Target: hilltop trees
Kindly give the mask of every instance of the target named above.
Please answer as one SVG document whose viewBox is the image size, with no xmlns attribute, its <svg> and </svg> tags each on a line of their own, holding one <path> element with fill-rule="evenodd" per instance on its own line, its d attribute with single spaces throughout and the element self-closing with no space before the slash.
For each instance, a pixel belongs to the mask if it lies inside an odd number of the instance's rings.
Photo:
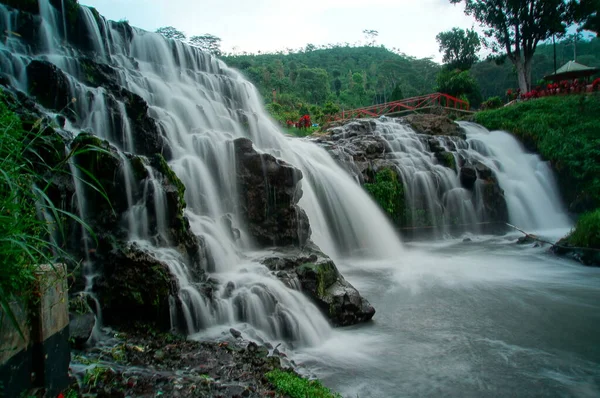
<svg viewBox="0 0 600 398">
<path fill-rule="evenodd" d="M 472 16 L 486 28 L 485 35 L 493 40 L 487 44 L 495 52 L 503 52 L 514 65 L 518 76 L 519 86 L 522 92 L 527 92 L 531 87 L 531 62 L 538 44 L 555 34 L 564 34 L 566 27 L 573 19 L 566 2 L 562 0 L 449 0 L 453 4 L 465 2 L 465 13 Z"/>
<path fill-rule="evenodd" d="M 205 52 L 207 52 L 215 56 L 221 56 L 220 43 L 222 39 L 218 37 L 207 33 L 199 36 L 192 36 L 189 41 L 190 44 L 199 48 Z"/>
<path fill-rule="evenodd" d="M 186 39 L 186 35 L 172 26 L 168 26 L 166 27 L 162 27 L 157 29 L 155 32 L 160 34 L 169 39 L 171 39 L 183 41 Z"/>
<path fill-rule="evenodd" d="M 473 64 L 478 60 L 477 53 L 481 48 L 481 42 L 478 34 L 473 30 L 465 30 L 455 27 L 450 31 L 442 32 L 437 35 L 436 39 L 439 44 L 439 50 L 443 55 L 443 61 L 449 69 L 459 69 L 463 71 L 470 69 Z"/>
</svg>

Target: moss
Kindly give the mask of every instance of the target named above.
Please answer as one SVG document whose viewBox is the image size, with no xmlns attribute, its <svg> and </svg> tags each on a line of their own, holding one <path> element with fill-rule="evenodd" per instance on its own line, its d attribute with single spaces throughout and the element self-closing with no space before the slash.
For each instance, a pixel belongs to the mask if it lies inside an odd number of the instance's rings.
<svg viewBox="0 0 600 398">
<path fill-rule="evenodd" d="M 169 183 L 177 187 L 179 194 L 180 203 L 182 204 L 182 208 L 186 206 L 185 197 L 185 186 L 179 178 L 173 171 L 168 164 L 164 157 L 160 154 L 155 154 L 152 158 L 152 166 L 160 172 L 166 179 Z"/>
<path fill-rule="evenodd" d="M 129 159 L 130 160 L 130 164 L 134 174 L 135 178 L 139 181 L 144 179 L 148 177 L 148 172 L 146 168 L 146 164 L 143 157 L 138 156 L 134 156 Z"/>
<path fill-rule="evenodd" d="M 442 152 L 435 155 L 440 164 L 444 166 L 453 170 L 456 170 L 456 161 L 454 155 L 450 152 Z"/>
<path fill-rule="evenodd" d="M 377 172 L 372 183 L 368 183 L 364 184 L 364 188 L 369 192 L 374 199 L 393 221 L 400 224 L 403 218 L 405 204 L 404 191 L 404 187 L 396 172 L 389 168 L 383 168 Z"/>
<path fill-rule="evenodd" d="M 304 398 L 308 397 L 317 398 L 341 398 L 341 395 L 331 392 L 331 390 L 323 386 L 319 380 L 310 380 L 303 378 L 294 372 L 276 369 L 265 374 L 265 376 L 281 395 L 288 396 L 291 398 Z"/>
<path fill-rule="evenodd" d="M 334 264 L 329 261 L 328 262 L 318 263 L 319 264 L 311 263 L 306 263 L 300 266 L 299 271 L 302 274 L 309 272 L 315 274 L 316 292 L 317 296 L 321 298 L 325 297 L 327 288 L 333 284 L 337 280 L 338 274 Z"/>
</svg>

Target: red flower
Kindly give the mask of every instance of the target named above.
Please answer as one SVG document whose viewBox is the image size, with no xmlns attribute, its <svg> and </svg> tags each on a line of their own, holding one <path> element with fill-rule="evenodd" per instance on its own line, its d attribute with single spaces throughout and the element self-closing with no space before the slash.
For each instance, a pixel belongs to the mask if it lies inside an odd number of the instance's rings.
<svg viewBox="0 0 600 398">
<path fill-rule="evenodd" d="M 64 394 L 62 392 L 58 394 L 57 398 L 65 398 Z"/>
</svg>

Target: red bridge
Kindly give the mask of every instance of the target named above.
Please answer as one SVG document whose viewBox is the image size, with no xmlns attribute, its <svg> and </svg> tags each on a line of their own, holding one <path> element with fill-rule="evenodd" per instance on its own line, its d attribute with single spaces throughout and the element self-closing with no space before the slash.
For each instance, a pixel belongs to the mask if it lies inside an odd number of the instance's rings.
<svg viewBox="0 0 600 398">
<path fill-rule="evenodd" d="M 397 101 L 374 105 L 367 107 L 350 110 L 345 110 L 329 117 L 328 122 L 332 121 L 352 119 L 352 118 L 373 117 L 396 114 L 405 113 L 432 108 L 441 108 L 453 111 L 470 112 L 469 104 L 468 102 L 443 93 L 436 93 L 428 95 L 404 99 Z"/>
</svg>

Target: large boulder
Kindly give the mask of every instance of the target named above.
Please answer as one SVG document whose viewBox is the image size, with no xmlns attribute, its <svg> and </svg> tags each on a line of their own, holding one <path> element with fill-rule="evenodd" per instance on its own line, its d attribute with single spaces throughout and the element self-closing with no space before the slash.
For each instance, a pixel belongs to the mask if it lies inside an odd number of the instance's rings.
<svg viewBox="0 0 600 398">
<path fill-rule="evenodd" d="M 275 252 L 261 260 L 274 274 L 291 288 L 295 288 L 299 285 L 302 291 L 315 302 L 325 316 L 336 326 L 346 326 L 368 321 L 374 316 L 375 310 L 370 304 L 339 272 L 333 261 L 319 250 L 314 243 L 310 242 L 302 249 L 290 247 L 286 248 L 280 248 Z"/>
<path fill-rule="evenodd" d="M 421 134 L 449 136 L 458 136 L 464 138 L 464 133 L 456 123 L 446 116 L 442 115 L 426 114 L 413 114 L 401 118 L 412 127 L 416 131 Z"/>
<path fill-rule="evenodd" d="M 36 97 L 37 101 L 45 107 L 59 111 L 65 111 L 71 100 L 71 91 L 68 77 L 57 67 L 48 61 L 32 60 L 26 69 L 30 94 Z"/>
<path fill-rule="evenodd" d="M 154 258 L 152 254 L 145 251 L 134 242 L 115 249 L 108 253 L 104 254 L 100 265 L 102 269 L 95 282 L 95 292 L 98 296 L 101 304 L 103 319 L 108 325 L 121 324 L 130 324 L 135 321 L 141 321 L 153 325 L 162 330 L 167 330 L 171 327 L 169 297 L 177 295 L 178 288 L 177 283 L 167 264 Z"/>
<path fill-rule="evenodd" d="M 251 141 L 245 138 L 238 138 L 234 142 L 237 165 L 237 176 L 242 213 L 248 224 L 248 231 L 257 244 L 263 247 L 292 245 L 301 246 L 305 244 L 310 236 L 310 227 L 307 215 L 297 204 L 303 194 L 299 184 L 302 177 L 301 171 L 281 160 L 269 154 L 259 153 L 254 149 Z"/>
</svg>

